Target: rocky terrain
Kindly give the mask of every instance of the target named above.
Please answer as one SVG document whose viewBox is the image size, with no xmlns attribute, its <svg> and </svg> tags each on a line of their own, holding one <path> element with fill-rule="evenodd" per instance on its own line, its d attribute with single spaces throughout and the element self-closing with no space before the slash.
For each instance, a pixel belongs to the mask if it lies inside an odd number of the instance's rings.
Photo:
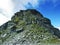
<svg viewBox="0 0 60 45">
<path fill-rule="evenodd" d="M 42 15 L 41 13 L 34 9 L 29 9 L 25 10 L 22 10 L 14 14 L 15 15 L 11 18 L 12 19 L 1 26 L 0 27 L 0 45 L 18 45 L 16 44 L 21 45 L 59 45 L 60 43 L 60 30 L 59 30 L 52 25 L 50 20 Z"/>
</svg>

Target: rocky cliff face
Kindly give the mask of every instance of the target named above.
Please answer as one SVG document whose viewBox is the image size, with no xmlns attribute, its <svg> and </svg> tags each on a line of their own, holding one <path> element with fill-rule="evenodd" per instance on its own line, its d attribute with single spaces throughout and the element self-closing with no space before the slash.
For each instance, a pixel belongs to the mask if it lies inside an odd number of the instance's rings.
<svg viewBox="0 0 60 45">
<path fill-rule="evenodd" d="M 36 10 L 34 9 L 30 9 L 26 10 L 22 10 L 19 12 L 15 13 L 15 14 L 11 19 L 11 21 L 9 21 L 1 26 L 0 27 L 0 44 L 3 45 L 10 45 L 8 44 L 12 45 L 10 44 L 14 45 L 18 44 L 23 45 L 39 45 L 41 43 L 60 43 L 60 39 L 59 41 L 60 35 L 60 31 L 56 28 L 53 27 L 50 20 L 47 18 L 46 18 L 40 13 Z"/>
</svg>

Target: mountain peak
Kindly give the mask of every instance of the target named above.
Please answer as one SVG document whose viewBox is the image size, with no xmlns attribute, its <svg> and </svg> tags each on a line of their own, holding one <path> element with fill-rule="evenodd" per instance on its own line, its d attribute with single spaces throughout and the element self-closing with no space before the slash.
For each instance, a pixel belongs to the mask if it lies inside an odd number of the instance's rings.
<svg viewBox="0 0 60 45">
<path fill-rule="evenodd" d="M 26 10 L 22 10 L 14 14 L 14 15 L 11 19 L 11 21 L 9 21 L 3 25 L 1 26 L 0 27 L 0 36 L 1 34 L 0 38 L 3 38 L 1 39 L 0 40 L 2 41 L 0 43 L 5 44 L 7 41 L 7 44 L 10 44 L 10 41 L 13 42 L 11 44 L 17 44 L 17 43 L 22 45 L 27 44 L 25 45 L 32 44 L 30 45 L 41 43 L 41 42 L 44 43 L 57 43 L 55 42 L 59 43 L 60 41 L 60 40 L 58 40 L 60 37 L 59 33 L 60 35 L 60 31 L 56 28 L 53 27 L 50 20 L 42 15 L 41 13 L 34 9 L 28 9 Z M 15 40 L 16 40 L 16 41 L 15 42 Z"/>
</svg>

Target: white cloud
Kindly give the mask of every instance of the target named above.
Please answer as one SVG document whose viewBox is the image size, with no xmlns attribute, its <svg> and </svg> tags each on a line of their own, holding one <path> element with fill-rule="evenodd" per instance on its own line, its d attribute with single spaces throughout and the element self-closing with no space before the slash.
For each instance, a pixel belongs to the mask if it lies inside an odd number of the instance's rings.
<svg viewBox="0 0 60 45">
<path fill-rule="evenodd" d="M 0 14 L 0 25 L 1 25 L 8 21 L 8 17 L 7 19 L 4 15 L 3 17 L 3 14 Z"/>
<path fill-rule="evenodd" d="M 1 25 L 9 20 L 10 20 L 11 16 L 12 18 L 14 6 L 12 2 L 12 0 L 0 0 L 0 25 Z"/>
<path fill-rule="evenodd" d="M 0 13 L 2 13 L 6 15 L 6 16 L 10 18 L 12 16 L 13 12 L 13 5 L 12 0 L 0 0 Z"/>
<path fill-rule="evenodd" d="M 60 27 L 56 27 L 59 29 L 60 31 Z"/>
<path fill-rule="evenodd" d="M 32 6 L 33 9 L 35 6 L 35 9 L 38 5 L 38 0 L 14 0 L 15 6 L 16 6 L 15 10 L 25 10 Z M 29 5 L 30 4 L 32 5 Z M 29 6 L 29 7 L 28 8 L 28 6 Z"/>
<path fill-rule="evenodd" d="M 38 4 L 38 0 L 21 0 L 21 2 L 20 0 L 21 4 L 28 6 L 28 2 L 29 3 L 34 7 L 36 7 Z"/>
</svg>

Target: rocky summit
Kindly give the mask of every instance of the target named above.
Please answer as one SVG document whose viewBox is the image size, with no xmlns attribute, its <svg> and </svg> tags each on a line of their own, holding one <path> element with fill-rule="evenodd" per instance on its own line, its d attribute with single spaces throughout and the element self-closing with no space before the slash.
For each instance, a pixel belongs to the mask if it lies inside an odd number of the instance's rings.
<svg viewBox="0 0 60 45">
<path fill-rule="evenodd" d="M 0 27 L 0 45 L 59 45 L 60 43 L 60 30 L 56 28 L 52 25 L 50 20 L 42 15 L 41 13 L 34 9 L 29 9 L 25 10 L 20 10 L 19 12 L 15 13 L 13 17 L 12 17 L 10 21 L 7 22 L 1 26 Z"/>
</svg>

